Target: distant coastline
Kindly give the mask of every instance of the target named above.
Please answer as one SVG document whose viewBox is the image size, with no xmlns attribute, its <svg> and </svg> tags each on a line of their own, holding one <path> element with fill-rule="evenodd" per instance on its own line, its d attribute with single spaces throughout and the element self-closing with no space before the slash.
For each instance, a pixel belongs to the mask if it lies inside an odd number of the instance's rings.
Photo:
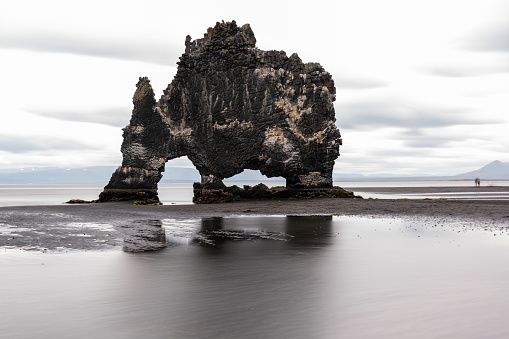
<svg viewBox="0 0 509 339">
<path fill-rule="evenodd" d="M 0 169 L 0 184 L 99 184 L 106 185 L 117 166 L 91 166 L 93 167 L 74 168 L 40 167 L 17 169 Z M 477 170 L 456 175 L 448 176 L 402 176 L 382 174 L 377 175 L 343 174 L 334 173 L 333 178 L 334 182 L 374 182 L 385 181 L 390 182 L 413 181 L 467 181 L 478 177 L 485 180 L 493 180 L 502 181 L 509 180 L 509 163 L 504 163 L 496 160 Z M 200 181 L 200 174 L 195 168 L 183 167 L 167 167 L 160 183 L 175 183 L 196 182 Z M 231 178 L 225 179 L 225 183 L 239 181 L 262 182 L 266 183 L 283 181 L 283 178 L 268 178 L 255 171 L 247 170 Z"/>
</svg>

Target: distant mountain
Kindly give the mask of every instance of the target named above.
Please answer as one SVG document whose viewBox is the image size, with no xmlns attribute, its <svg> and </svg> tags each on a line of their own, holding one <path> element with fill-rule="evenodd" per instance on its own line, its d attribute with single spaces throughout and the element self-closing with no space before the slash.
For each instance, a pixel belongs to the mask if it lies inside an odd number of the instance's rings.
<svg viewBox="0 0 509 339">
<path fill-rule="evenodd" d="M 164 174 L 163 172 L 163 177 L 160 182 L 162 183 L 181 182 L 199 182 L 201 178 L 199 172 L 195 168 L 179 167 L 166 167 Z"/>
<path fill-rule="evenodd" d="M 77 168 L 39 167 L 19 169 L 0 169 L 0 184 L 97 184 L 106 185 L 117 167 L 115 166 L 93 166 L 95 167 Z M 334 174 L 334 182 L 347 181 L 351 182 L 360 181 L 387 181 L 430 180 L 472 180 L 477 177 L 484 179 L 504 179 L 509 180 L 509 163 L 504 163 L 497 160 L 477 170 L 453 176 L 392 176 L 388 174 L 385 176 L 381 174 L 375 175 L 349 174 Z M 199 173 L 195 168 L 179 167 L 166 167 L 161 183 L 182 182 L 196 182 L 200 181 L 200 177 Z M 258 171 L 247 170 L 231 178 L 225 179 L 225 183 L 244 181 L 261 182 L 267 182 L 284 181 L 282 177 L 272 178 L 267 178 Z"/>
<path fill-rule="evenodd" d="M 334 174 L 334 181 L 357 181 L 361 182 L 378 181 L 406 181 L 411 180 L 415 181 L 434 180 L 473 180 L 478 177 L 482 179 L 499 180 L 509 180 L 509 163 L 504 163 L 500 161 L 496 160 L 477 170 L 452 176 L 401 176 L 380 174 L 374 175 L 350 174 Z"/>
<path fill-rule="evenodd" d="M 260 171 L 256 170 L 244 170 L 244 171 L 230 178 L 224 179 L 225 184 L 226 183 L 233 182 L 251 181 L 259 183 L 263 182 L 282 181 L 284 182 L 286 180 L 282 177 L 277 177 L 269 178 L 264 175 L 261 174 Z"/>
<path fill-rule="evenodd" d="M 76 168 L 40 167 L 17 169 L 0 169 L 0 184 L 99 184 L 106 185 L 109 181 L 113 172 L 116 170 L 117 166 L 92 166 L 94 167 Z M 198 171 L 194 168 L 172 167 L 167 167 L 163 174 L 162 183 L 175 182 L 189 182 L 200 181 L 200 176 Z"/>
<path fill-rule="evenodd" d="M 117 166 L 93 166 L 95 167 L 77 168 L 40 167 L 17 169 L 0 169 L 0 184 L 99 184 L 106 185 L 109 181 L 113 172 L 116 170 Z M 182 182 L 200 182 L 200 174 L 195 168 L 179 167 L 166 167 L 161 183 Z M 258 171 L 245 170 L 245 171 L 231 178 L 225 180 L 225 182 L 246 181 L 255 181 L 262 182 L 278 180 L 285 180 L 282 178 L 268 178 L 264 176 Z"/>
<path fill-rule="evenodd" d="M 492 162 L 477 170 L 453 176 L 454 179 L 474 179 L 478 177 L 482 179 L 509 179 L 509 163 L 504 163 L 497 160 Z"/>
<path fill-rule="evenodd" d="M 199 182 L 201 179 L 199 172 L 194 168 L 172 167 L 167 167 L 164 173 L 163 179 L 161 181 L 162 183 L 177 182 Z M 227 183 L 249 181 L 256 181 L 257 183 L 271 181 L 285 181 L 285 179 L 281 177 L 273 178 L 269 178 L 263 175 L 259 171 L 251 170 L 244 170 L 244 171 L 230 178 L 224 179 L 224 182 Z"/>
</svg>

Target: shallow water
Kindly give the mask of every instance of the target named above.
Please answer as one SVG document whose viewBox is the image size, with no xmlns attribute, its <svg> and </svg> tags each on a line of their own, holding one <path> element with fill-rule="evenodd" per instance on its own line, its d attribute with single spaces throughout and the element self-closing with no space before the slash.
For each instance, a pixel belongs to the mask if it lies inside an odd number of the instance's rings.
<svg viewBox="0 0 509 339">
<path fill-rule="evenodd" d="M 487 181 L 483 181 L 483 186 L 508 186 L 507 192 L 489 193 L 476 192 L 470 181 L 412 181 L 390 182 L 335 182 L 334 184 L 341 187 L 357 187 L 356 193 L 366 197 L 387 199 L 402 198 L 438 198 L 443 197 L 456 199 L 461 198 L 473 198 L 480 199 L 485 198 L 501 200 L 509 198 L 509 181 Z M 0 185 L 0 206 L 59 205 L 72 199 L 93 200 L 97 199 L 102 190 L 104 185 L 90 184 L 32 185 Z M 472 194 L 448 194 L 443 193 L 437 194 L 379 194 L 362 190 L 362 187 L 442 187 L 445 186 L 455 186 L 472 187 Z M 160 199 L 164 205 L 181 204 L 192 204 L 193 192 L 192 183 L 162 183 L 157 187 Z M 255 185 L 259 182 L 242 182 L 228 181 L 226 185 Z M 271 181 L 266 184 L 272 186 L 285 185 L 285 181 Z"/>
<path fill-rule="evenodd" d="M 355 190 L 355 194 L 359 195 L 366 199 L 372 198 L 373 199 L 441 199 L 464 200 L 509 200 L 509 189 L 504 192 L 476 192 L 474 189 L 470 192 L 451 192 L 429 193 L 392 193 L 390 194 L 369 192 L 369 190 L 363 191 L 362 188 Z"/>
<path fill-rule="evenodd" d="M 55 205 L 62 204 L 72 199 L 93 200 L 97 199 L 105 185 L 91 184 L 54 184 L 48 185 L 42 184 L 36 185 L 28 184 L 26 185 L 0 185 L 0 206 L 22 206 L 45 205 Z M 191 204 L 193 195 L 192 183 L 172 183 L 170 184 L 160 184 L 158 192 L 161 200 L 165 205 L 174 204 Z"/>
<path fill-rule="evenodd" d="M 315 217 L 242 217 L 139 221 L 117 228 L 121 238 L 118 246 L 106 251 L 73 251 L 57 254 L 11 250 L 0 253 L 1 298 L 0 333 L 7 338 L 71 337 L 76 338 L 327 338 L 427 338 L 433 337 L 496 338 L 508 337 L 509 295 L 506 291 L 509 284 L 509 237 L 507 229 L 473 224 L 443 224 L 436 220 L 413 222 L 402 220 L 319 216 Z M 153 244 L 163 244 L 164 250 L 142 253 L 128 252 Z"/>
</svg>

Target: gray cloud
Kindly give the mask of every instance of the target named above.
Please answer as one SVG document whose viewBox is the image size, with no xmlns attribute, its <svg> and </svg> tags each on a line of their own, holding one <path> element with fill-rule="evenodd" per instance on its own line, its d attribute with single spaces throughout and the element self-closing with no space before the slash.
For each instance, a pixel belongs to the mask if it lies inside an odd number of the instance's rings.
<svg viewBox="0 0 509 339">
<path fill-rule="evenodd" d="M 339 80 L 335 80 L 335 86 L 340 89 L 370 89 L 384 87 L 388 85 L 381 81 L 373 79 L 354 78 L 350 78 L 340 77 Z"/>
<path fill-rule="evenodd" d="M 413 138 L 406 139 L 403 143 L 404 146 L 414 148 L 438 148 L 445 147 L 451 140 L 452 139 L 441 138 L 429 137 L 425 137 L 417 138 L 413 137 Z"/>
<path fill-rule="evenodd" d="M 476 70 L 470 67 L 464 67 L 466 68 L 459 67 L 455 65 L 449 66 L 437 66 L 426 69 L 426 73 L 433 75 L 447 77 L 451 77 L 458 78 L 475 76 L 487 73 L 486 71 Z"/>
<path fill-rule="evenodd" d="M 475 34 L 474 34 L 463 42 L 464 47 L 468 49 L 481 51 L 504 52 L 509 52 L 509 23 L 505 21 L 498 24 L 493 24 L 492 26 L 485 29 Z"/>
<path fill-rule="evenodd" d="M 455 125 L 471 125 L 495 123 L 500 122 L 492 119 L 488 120 L 483 116 L 474 119 L 468 110 L 460 108 L 442 107 L 427 107 L 416 104 L 399 104 L 396 102 L 370 102 L 365 103 L 358 103 L 338 106 L 336 111 L 338 115 L 338 125 L 340 128 L 354 129 L 364 129 L 378 127 L 395 127 L 416 128 L 443 127 Z"/>
<path fill-rule="evenodd" d="M 179 46 L 175 44 L 166 43 L 158 43 L 154 41 L 144 40 L 139 39 L 134 41 L 126 40 L 121 40 L 104 37 L 77 36 L 52 33 L 42 31 L 42 32 L 19 33 L 5 32 L 0 32 L 0 48 L 13 49 L 19 49 L 46 52 L 63 53 L 101 57 L 128 60 L 133 60 L 165 65 L 172 65 L 178 57 L 184 50 L 184 46 Z"/>
<path fill-rule="evenodd" d="M 509 72 L 509 62 L 505 53 L 509 53 L 509 23 L 503 16 L 502 19 L 494 19 L 483 28 L 472 31 L 467 33 L 462 37 L 453 42 L 454 46 L 462 52 L 499 52 L 499 55 L 494 55 L 486 56 L 481 59 L 482 53 L 466 55 L 467 58 L 459 58 L 456 61 L 438 65 L 433 65 L 424 69 L 424 72 L 434 75 L 448 77 L 468 77 L 499 73 L 504 73 Z M 506 4 L 505 8 L 500 8 L 499 12 L 504 13 L 509 12 L 509 8 Z"/>
<path fill-rule="evenodd" d="M 0 151 L 5 151 L 10 153 L 21 154 L 37 151 L 56 150 L 71 150 L 82 151 L 86 149 L 97 149 L 85 144 L 70 140 L 65 140 L 56 138 L 42 137 L 32 137 L 28 139 L 20 137 L 6 137 L 0 136 Z"/>
<path fill-rule="evenodd" d="M 486 62 L 482 63 L 480 62 L 468 64 L 446 64 L 433 66 L 424 68 L 424 72 L 433 75 L 438 76 L 460 78 L 467 77 L 480 76 L 489 74 L 504 73 L 509 72 L 509 62 L 505 59 L 501 61 L 492 60 L 492 61 L 488 63 Z"/>
<path fill-rule="evenodd" d="M 132 108 L 122 107 L 115 107 L 97 111 L 78 111 L 71 109 L 63 111 L 59 110 L 26 109 L 29 112 L 38 115 L 67 121 L 80 122 L 87 122 L 103 124 L 118 127 L 125 127 L 129 122 Z"/>
<path fill-rule="evenodd" d="M 435 148 L 446 147 L 448 143 L 452 140 L 456 140 L 456 138 L 451 136 L 443 135 L 437 136 L 424 133 L 420 130 L 416 128 L 412 128 L 406 130 L 400 134 L 404 146 L 412 148 Z"/>
<path fill-rule="evenodd" d="M 376 159 L 376 162 L 379 163 L 383 162 L 388 164 L 392 164 L 395 158 L 407 157 L 411 158 L 412 157 L 416 157 L 417 153 L 415 149 L 394 149 L 386 148 L 381 154 L 379 150 L 375 151 L 369 150 L 367 152 L 371 158 Z M 418 151 L 419 156 L 427 155 L 427 152 L 420 150 Z"/>
</svg>

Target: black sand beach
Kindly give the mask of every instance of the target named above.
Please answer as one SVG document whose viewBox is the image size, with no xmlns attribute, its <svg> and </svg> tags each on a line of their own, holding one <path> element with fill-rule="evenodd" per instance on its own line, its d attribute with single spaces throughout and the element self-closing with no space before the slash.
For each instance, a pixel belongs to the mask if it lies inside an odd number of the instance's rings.
<svg viewBox="0 0 509 339">
<path fill-rule="evenodd" d="M 166 219 L 178 219 L 238 216 L 273 215 L 328 215 L 391 218 L 403 218 L 417 221 L 448 222 L 465 222 L 482 227 L 490 226 L 503 227 L 509 226 L 509 199 L 495 200 L 448 199 L 326 199 L 245 201 L 221 204 L 142 206 L 134 205 L 128 202 L 68 205 L 4 207 L 0 208 L 0 246 L 10 248 L 20 248 L 36 250 L 66 248 L 87 250 L 103 248 L 108 245 L 119 246 L 118 227 L 137 224 L 141 221 L 154 221 Z M 388 194 L 447 193 L 468 193 L 475 189 L 470 187 L 365 187 L 347 189 Z M 508 187 L 480 187 L 475 192 L 507 192 Z"/>
<path fill-rule="evenodd" d="M 242 215 L 314 215 L 323 214 L 396 217 L 401 216 L 418 218 L 423 217 L 444 217 L 452 220 L 484 220 L 494 222 L 509 222 L 509 200 L 494 200 L 472 199 L 461 200 L 453 199 L 440 198 L 436 199 L 322 199 L 245 201 L 221 204 L 200 204 L 149 206 L 138 206 L 128 202 L 68 205 L 0 207 L 0 221 L 12 225 L 25 226 L 32 223 L 59 221 L 66 219 L 74 221 L 103 222 L 109 222 L 145 218 L 153 219 L 179 217 L 212 217 Z M 348 190 L 388 194 L 458 193 L 479 192 L 508 192 L 509 188 L 502 186 L 494 186 L 481 188 L 457 187 L 349 187 Z"/>
<path fill-rule="evenodd" d="M 0 207 L 0 221 L 12 225 L 25 226 L 32 223 L 49 223 L 66 219 L 74 221 L 103 222 L 110 222 L 134 219 L 147 219 L 232 216 L 237 215 L 319 215 L 323 214 L 338 215 L 378 216 L 394 217 L 403 216 L 416 218 L 425 217 L 438 217 L 466 221 L 471 220 L 509 223 L 509 200 L 467 199 L 463 200 L 438 198 L 436 199 L 322 199 L 245 201 L 220 204 L 200 204 L 149 206 L 134 205 L 128 202 L 68 205 Z M 509 192 L 509 187 L 493 186 L 479 188 L 459 187 L 349 187 L 348 190 L 388 194 L 458 193 L 479 192 Z"/>
</svg>

